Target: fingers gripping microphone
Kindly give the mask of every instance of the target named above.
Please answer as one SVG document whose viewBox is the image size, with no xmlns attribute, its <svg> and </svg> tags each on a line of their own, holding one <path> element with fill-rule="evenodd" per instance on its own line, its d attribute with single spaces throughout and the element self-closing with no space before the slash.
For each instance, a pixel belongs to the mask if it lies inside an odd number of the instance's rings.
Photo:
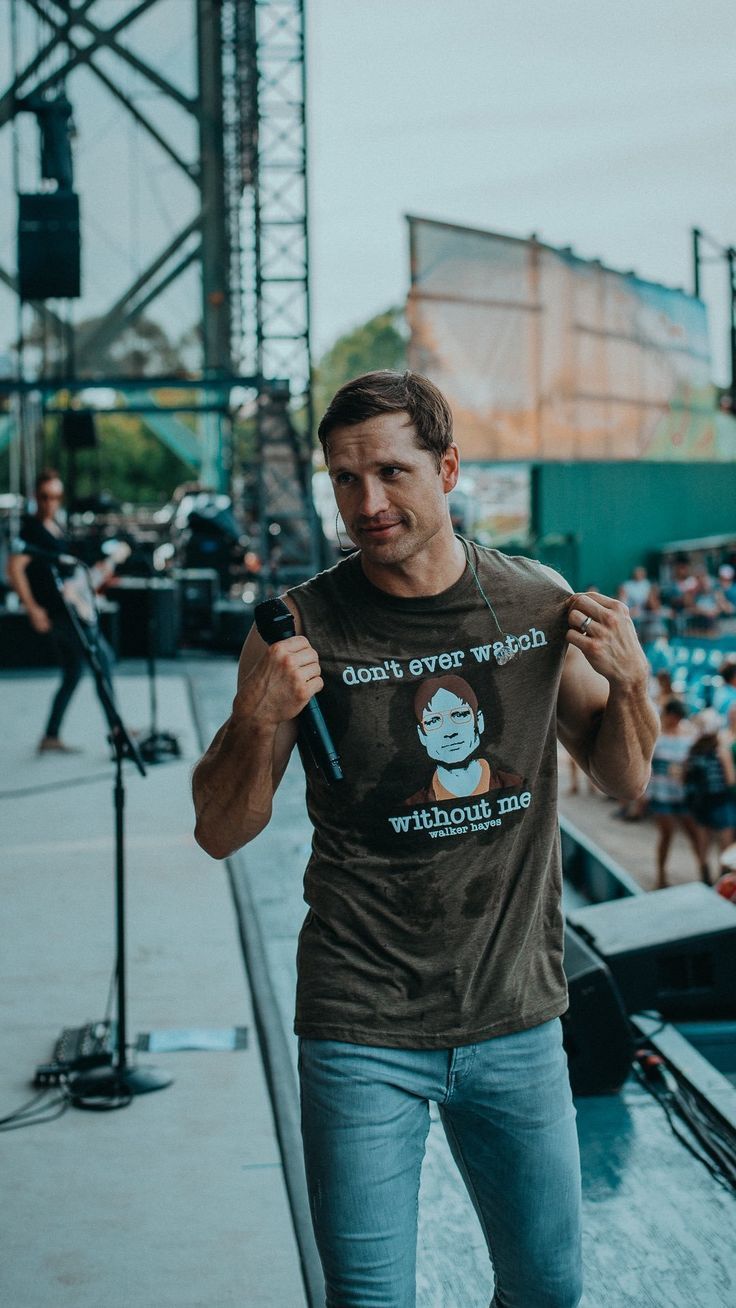
<svg viewBox="0 0 736 1308">
<path fill-rule="evenodd" d="M 312 697 L 299 715 L 300 734 L 308 746 L 316 763 L 330 784 L 343 780 L 343 773 L 338 755 L 316 698 Z M 254 614 L 256 627 L 262 639 L 270 645 L 294 636 L 296 632 L 293 614 L 282 600 L 277 598 L 261 602 L 256 606 Z"/>
</svg>

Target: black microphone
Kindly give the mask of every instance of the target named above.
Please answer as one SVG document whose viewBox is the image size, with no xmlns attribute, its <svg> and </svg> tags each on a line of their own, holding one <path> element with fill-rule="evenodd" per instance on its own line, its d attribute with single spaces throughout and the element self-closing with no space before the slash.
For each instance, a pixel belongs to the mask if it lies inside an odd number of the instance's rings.
<svg viewBox="0 0 736 1308">
<path fill-rule="evenodd" d="M 338 755 L 316 698 L 312 697 L 299 715 L 300 732 L 310 748 L 314 760 L 330 784 L 343 780 L 343 773 Z M 256 627 L 261 637 L 267 644 L 272 645 L 296 635 L 294 616 L 282 600 L 277 598 L 261 602 L 255 608 L 254 615 Z"/>
<path fill-rule="evenodd" d="M 26 554 L 51 564 L 76 567 L 81 562 L 77 557 L 62 553 L 57 553 L 29 543 L 20 538 L 15 538 L 11 545 L 11 554 Z"/>
</svg>

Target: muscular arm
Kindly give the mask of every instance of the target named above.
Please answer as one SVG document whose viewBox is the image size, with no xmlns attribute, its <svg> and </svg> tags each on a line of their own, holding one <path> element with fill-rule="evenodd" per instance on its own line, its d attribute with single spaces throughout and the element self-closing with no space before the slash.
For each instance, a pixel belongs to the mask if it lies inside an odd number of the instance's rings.
<svg viewBox="0 0 736 1308">
<path fill-rule="evenodd" d="M 605 792 L 621 800 L 635 799 L 643 793 L 649 778 L 652 753 L 658 733 L 658 718 L 648 695 L 648 666 L 625 605 L 602 595 L 585 593 L 571 597 L 569 608 L 568 648 L 558 696 L 558 732 L 560 740 L 591 779 Z M 580 624 L 587 615 L 592 618 L 586 636 L 579 631 Z"/>
<path fill-rule="evenodd" d="M 230 718 L 223 724 L 194 771 L 192 782 L 196 816 L 195 839 L 214 858 L 223 859 L 259 834 L 271 818 L 273 796 L 281 780 L 297 738 L 296 717 L 309 699 L 323 687 L 316 653 L 300 631 L 298 613 L 289 605 L 295 615 L 298 635 L 270 647 L 265 645 L 253 627 L 242 650 L 238 674 L 238 686 Z"/>
</svg>

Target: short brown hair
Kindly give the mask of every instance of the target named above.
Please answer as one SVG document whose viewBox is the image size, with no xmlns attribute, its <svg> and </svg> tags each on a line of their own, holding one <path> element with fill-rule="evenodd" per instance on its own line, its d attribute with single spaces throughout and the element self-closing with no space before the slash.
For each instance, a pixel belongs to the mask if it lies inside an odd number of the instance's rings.
<svg viewBox="0 0 736 1308">
<path fill-rule="evenodd" d="M 318 435 L 327 459 L 329 455 L 328 444 L 330 434 L 338 427 L 355 425 L 380 414 L 406 412 L 415 430 L 418 446 L 433 454 L 439 470 L 442 457 L 453 443 L 453 420 L 449 404 L 439 389 L 425 377 L 408 369 L 402 373 L 389 370 L 382 370 L 364 374 L 347 382 L 336 392 L 318 427 Z"/>
<path fill-rule="evenodd" d="M 38 473 L 35 479 L 35 490 L 37 491 L 41 486 L 50 481 L 55 480 L 62 481 L 60 473 L 55 469 L 51 467 L 43 467 Z"/>
<path fill-rule="evenodd" d="M 470 706 L 475 716 L 478 709 L 478 699 L 473 689 L 466 680 L 453 674 L 446 676 L 431 678 L 421 682 L 414 697 L 414 709 L 417 720 L 421 725 L 423 718 L 423 713 L 439 690 L 446 690 Z"/>
</svg>

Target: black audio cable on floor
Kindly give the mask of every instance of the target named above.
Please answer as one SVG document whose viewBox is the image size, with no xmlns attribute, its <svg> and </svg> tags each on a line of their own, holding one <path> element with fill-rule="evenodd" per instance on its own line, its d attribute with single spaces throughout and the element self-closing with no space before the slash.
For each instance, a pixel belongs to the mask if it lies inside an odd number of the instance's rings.
<svg viewBox="0 0 736 1308">
<path fill-rule="evenodd" d="M 637 1050 L 633 1069 L 641 1085 L 653 1095 L 663 1109 L 673 1134 L 722 1186 L 732 1192 L 736 1192 L 736 1142 L 732 1131 L 705 1107 L 698 1096 L 676 1077 L 661 1055 L 652 1048 L 642 1047 Z M 688 1135 L 680 1126 L 680 1121 L 687 1129 Z"/>
</svg>

